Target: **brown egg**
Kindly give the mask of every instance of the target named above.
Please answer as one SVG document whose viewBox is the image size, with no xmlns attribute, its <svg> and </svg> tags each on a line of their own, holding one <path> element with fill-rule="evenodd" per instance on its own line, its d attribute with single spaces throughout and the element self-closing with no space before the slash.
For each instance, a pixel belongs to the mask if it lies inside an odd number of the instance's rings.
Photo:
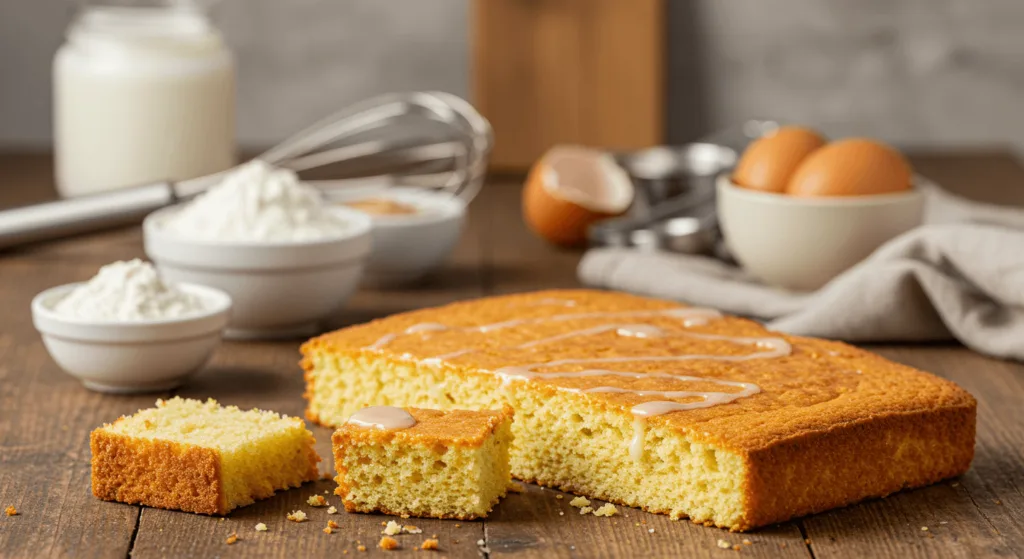
<svg viewBox="0 0 1024 559">
<path fill-rule="evenodd" d="M 733 182 L 740 186 L 756 190 L 780 193 L 784 191 L 794 171 L 807 156 L 824 145 L 826 141 L 820 134 L 810 129 L 792 126 L 783 126 L 774 132 L 751 143 L 744 152 L 732 175 Z"/>
<path fill-rule="evenodd" d="M 903 191 L 911 188 L 913 171 L 909 163 L 901 153 L 888 145 L 867 139 L 852 138 L 831 143 L 808 156 L 799 166 L 790 180 L 786 190 L 789 195 L 809 197 L 871 195 Z"/>
<path fill-rule="evenodd" d="M 607 152 L 576 146 L 558 146 L 548 151 L 532 168 L 523 191 L 522 204 L 524 218 L 530 229 L 549 242 L 564 246 L 573 246 L 585 243 L 588 226 L 598 220 L 624 213 L 633 201 L 634 187 L 627 174 Z"/>
</svg>

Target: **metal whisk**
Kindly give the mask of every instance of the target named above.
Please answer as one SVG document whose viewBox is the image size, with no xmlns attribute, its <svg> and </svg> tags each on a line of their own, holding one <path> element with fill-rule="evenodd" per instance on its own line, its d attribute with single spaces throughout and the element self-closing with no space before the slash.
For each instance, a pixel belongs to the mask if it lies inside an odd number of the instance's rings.
<svg viewBox="0 0 1024 559">
<path fill-rule="evenodd" d="M 353 105 L 325 118 L 258 156 L 263 161 L 300 172 L 326 168 L 350 176 L 390 176 L 397 183 L 447 191 L 469 202 L 481 188 L 493 139 L 489 123 L 465 100 L 445 92 L 408 92 L 382 95 Z M 173 183 L 165 182 L 0 211 L 0 249 L 140 222 L 145 215 L 159 208 L 189 199 L 218 183 L 228 171 Z M 314 184 L 327 188 L 346 188 L 346 181 Z M 403 125 L 430 128 L 416 133 L 400 130 Z"/>
</svg>

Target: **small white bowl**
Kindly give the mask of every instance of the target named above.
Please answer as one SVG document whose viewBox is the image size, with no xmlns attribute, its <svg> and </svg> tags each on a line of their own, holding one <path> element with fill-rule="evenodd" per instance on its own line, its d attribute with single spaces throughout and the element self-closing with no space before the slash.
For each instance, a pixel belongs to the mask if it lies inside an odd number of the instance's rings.
<svg viewBox="0 0 1024 559">
<path fill-rule="evenodd" d="M 384 190 L 348 195 L 339 193 L 332 196 L 332 200 L 340 205 L 368 198 L 385 199 L 409 205 L 418 209 L 417 213 L 393 215 L 367 214 L 372 221 L 373 250 L 368 262 L 365 277 L 367 283 L 378 286 L 398 286 L 413 283 L 439 268 L 448 257 L 457 244 L 465 221 L 466 206 L 464 201 L 447 192 L 438 192 L 419 188 L 394 187 Z"/>
<path fill-rule="evenodd" d="M 214 287 L 229 293 L 233 303 L 231 319 L 224 337 L 236 339 L 268 339 L 311 335 L 316 332 L 319 322 L 341 307 L 356 289 L 371 247 L 370 220 L 362 212 L 341 208 L 333 208 L 349 225 L 344 236 L 298 242 L 228 242 L 185 239 L 168 232 L 162 225 L 165 220 L 179 210 L 179 205 L 151 213 L 143 223 L 145 253 L 156 265 L 164 279 L 173 283 L 192 283 Z"/>
<path fill-rule="evenodd" d="M 220 341 L 222 332 L 228 322 L 231 306 L 231 298 L 222 291 L 198 285 L 182 284 L 177 287 L 203 299 L 209 308 L 201 314 L 189 317 L 129 322 L 93 321 L 61 316 L 53 310 L 55 304 L 80 284 L 75 283 L 48 289 L 35 297 L 31 304 L 33 322 L 52 358 L 67 373 L 81 380 L 88 389 L 108 393 L 132 393 L 168 390 L 181 384 L 207 361 Z"/>
<path fill-rule="evenodd" d="M 862 260 L 887 241 L 922 224 L 924 205 L 923 188 L 930 187 L 925 179 L 917 178 L 915 188 L 905 192 L 879 195 L 811 198 L 761 192 L 743 188 L 732 183 L 728 175 L 724 174 L 717 179 L 717 204 L 718 218 L 727 247 L 744 269 L 767 283 L 794 290 L 815 290 Z"/>
</svg>

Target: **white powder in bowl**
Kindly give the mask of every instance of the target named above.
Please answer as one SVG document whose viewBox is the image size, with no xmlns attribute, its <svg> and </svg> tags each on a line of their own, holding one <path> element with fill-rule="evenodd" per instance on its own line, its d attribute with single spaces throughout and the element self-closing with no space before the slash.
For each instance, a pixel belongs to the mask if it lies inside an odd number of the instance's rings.
<svg viewBox="0 0 1024 559">
<path fill-rule="evenodd" d="M 335 213 L 328 210 L 330 206 L 316 189 L 302 183 L 293 171 L 274 167 L 260 160 L 254 160 L 230 172 L 222 181 L 169 217 L 163 224 L 164 228 L 180 237 L 203 240 L 262 242 L 302 242 L 340 236 L 348 229 L 347 223 Z"/>
<path fill-rule="evenodd" d="M 202 298 L 165 284 L 159 277 L 153 266 L 149 263 L 135 259 L 127 262 L 119 261 L 102 267 L 94 278 L 74 289 L 54 305 L 53 309 L 58 315 L 86 320 L 126 322 L 186 317 L 206 311 L 206 303 Z"/>
</svg>

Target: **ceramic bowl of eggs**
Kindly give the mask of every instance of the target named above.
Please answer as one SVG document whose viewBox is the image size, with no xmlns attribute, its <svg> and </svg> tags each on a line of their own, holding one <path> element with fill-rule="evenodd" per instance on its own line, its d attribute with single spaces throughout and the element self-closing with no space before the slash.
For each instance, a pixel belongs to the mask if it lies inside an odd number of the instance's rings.
<svg viewBox="0 0 1024 559">
<path fill-rule="evenodd" d="M 887 241 L 921 224 L 924 210 L 923 179 L 915 176 L 907 159 L 897 150 L 881 142 L 863 138 L 848 138 L 831 141 L 809 128 L 785 126 L 750 143 L 732 173 L 719 176 L 717 183 L 717 209 L 722 232 L 730 252 L 749 273 L 770 284 L 794 290 L 816 290 L 845 270 L 860 262 Z"/>
</svg>

